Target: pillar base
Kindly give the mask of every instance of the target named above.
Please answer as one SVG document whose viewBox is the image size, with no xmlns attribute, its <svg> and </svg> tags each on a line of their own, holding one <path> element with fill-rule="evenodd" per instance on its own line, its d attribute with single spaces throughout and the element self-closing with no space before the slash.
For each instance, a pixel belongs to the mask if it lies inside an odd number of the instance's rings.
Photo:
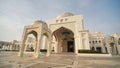
<svg viewBox="0 0 120 68">
<path fill-rule="evenodd" d="M 40 54 L 39 53 L 35 53 L 34 56 L 35 58 L 39 58 L 40 56 Z"/>
<path fill-rule="evenodd" d="M 18 55 L 19 57 L 23 57 L 23 53 L 20 53 L 19 51 Z"/>
<path fill-rule="evenodd" d="M 47 57 L 50 56 L 50 53 L 47 53 L 46 55 Z"/>
</svg>

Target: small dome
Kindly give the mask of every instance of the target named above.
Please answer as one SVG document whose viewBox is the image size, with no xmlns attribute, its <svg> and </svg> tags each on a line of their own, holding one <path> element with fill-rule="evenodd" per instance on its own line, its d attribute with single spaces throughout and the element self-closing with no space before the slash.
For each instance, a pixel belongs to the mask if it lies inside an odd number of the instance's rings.
<svg viewBox="0 0 120 68">
<path fill-rule="evenodd" d="M 75 15 L 69 12 L 65 12 L 57 16 L 57 18 L 68 17 L 68 16 L 72 16 Z"/>
<path fill-rule="evenodd" d="M 46 23 L 40 20 L 38 20 L 34 22 L 33 21 L 32 25 L 38 25 L 42 23 Z"/>
</svg>

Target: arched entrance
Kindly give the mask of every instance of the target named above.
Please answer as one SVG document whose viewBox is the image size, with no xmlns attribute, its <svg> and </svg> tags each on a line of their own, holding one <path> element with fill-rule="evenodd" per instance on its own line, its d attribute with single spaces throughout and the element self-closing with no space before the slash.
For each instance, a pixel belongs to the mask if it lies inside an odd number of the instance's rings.
<svg viewBox="0 0 120 68">
<path fill-rule="evenodd" d="M 43 43 L 43 46 L 45 46 L 45 41 L 47 41 L 47 48 L 46 46 L 47 51 L 46 56 L 49 56 L 51 51 L 50 49 L 51 43 L 51 32 L 49 28 L 48 30 L 47 24 L 46 24 L 42 21 L 35 21 L 32 25 L 26 26 L 24 27 L 24 31 L 23 32 L 21 45 L 19 54 L 18 55 L 18 56 L 22 57 L 25 49 L 25 42 L 27 38 L 27 37 L 29 34 L 33 34 L 35 36 L 36 40 L 34 49 L 34 53 L 33 56 L 37 58 L 39 57 L 40 53 L 40 46 L 42 46 L 42 41 Z M 43 40 L 43 42 L 42 40 L 45 36 L 46 40 Z M 41 49 L 46 49 L 44 47 Z"/>
<path fill-rule="evenodd" d="M 34 33 L 34 35 L 32 34 L 28 34 L 27 37 L 25 44 L 25 51 L 28 52 L 34 52 L 36 46 L 35 42 L 36 44 L 36 37 Z M 36 35 L 37 35 L 37 34 L 36 33 Z"/>
<path fill-rule="evenodd" d="M 75 50 L 74 37 L 74 33 L 70 30 L 64 27 L 62 27 L 60 28 L 55 31 L 54 30 L 52 37 L 53 35 L 52 45 L 53 50 L 52 48 L 52 50 L 57 53 L 66 52 L 74 52 Z"/>
<path fill-rule="evenodd" d="M 24 36 L 24 39 L 22 43 L 23 43 L 23 48 L 22 48 L 24 52 L 31 52 L 31 51 L 35 53 L 36 53 L 37 43 L 36 45 L 37 39 L 37 35 L 38 35 L 36 31 L 32 30 L 30 32 L 29 30 L 27 34 L 26 32 L 26 36 Z M 33 37 L 34 39 L 35 40 L 32 39 Z"/>
</svg>

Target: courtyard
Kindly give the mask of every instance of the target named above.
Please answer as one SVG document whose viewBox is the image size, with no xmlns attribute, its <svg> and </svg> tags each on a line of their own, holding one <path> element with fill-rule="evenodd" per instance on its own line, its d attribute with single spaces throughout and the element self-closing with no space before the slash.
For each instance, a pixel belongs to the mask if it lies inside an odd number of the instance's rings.
<svg viewBox="0 0 120 68">
<path fill-rule="evenodd" d="M 40 55 L 40 57 L 38 58 L 31 57 L 33 56 L 29 53 L 30 54 L 26 54 L 22 57 L 18 57 L 17 54 L 19 53 L 15 52 L 0 52 L 0 68 L 120 68 L 120 56 L 116 55 L 118 56 L 106 57 L 107 56 L 103 57 L 105 56 L 99 57 L 93 56 L 87 57 L 89 56 L 79 56 L 72 53 L 66 53 L 56 54 L 52 54 L 48 57 L 44 55 Z"/>
</svg>

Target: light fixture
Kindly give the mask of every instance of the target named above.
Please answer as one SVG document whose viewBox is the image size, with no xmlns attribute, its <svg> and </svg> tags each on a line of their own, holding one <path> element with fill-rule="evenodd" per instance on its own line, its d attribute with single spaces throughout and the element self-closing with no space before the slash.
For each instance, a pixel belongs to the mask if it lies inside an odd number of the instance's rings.
<svg viewBox="0 0 120 68">
<path fill-rule="evenodd" d="M 66 31 L 64 32 L 62 32 L 63 38 L 63 40 L 66 40 L 68 36 L 70 33 L 71 32 Z"/>
</svg>

